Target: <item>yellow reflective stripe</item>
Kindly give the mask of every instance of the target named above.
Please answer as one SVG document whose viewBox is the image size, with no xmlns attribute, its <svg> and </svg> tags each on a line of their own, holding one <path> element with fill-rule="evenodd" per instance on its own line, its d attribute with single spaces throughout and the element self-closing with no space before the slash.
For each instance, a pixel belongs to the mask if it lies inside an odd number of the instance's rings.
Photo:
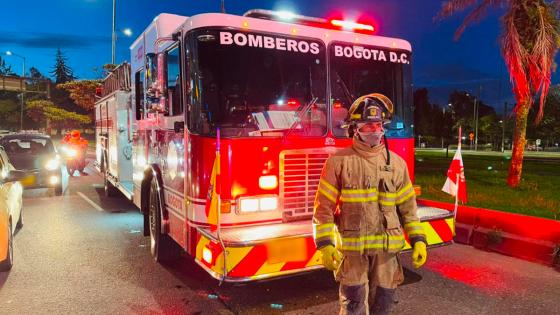
<svg viewBox="0 0 560 315">
<path fill-rule="evenodd" d="M 379 192 L 379 195 L 387 198 L 395 198 L 397 197 L 397 193 L 387 192 Z"/>
<path fill-rule="evenodd" d="M 344 194 L 367 194 L 377 192 L 377 188 L 372 188 L 368 189 L 342 189 L 341 193 L 342 192 Z"/>
<path fill-rule="evenodd" d="M 395 201 L 388 201 L 380 199 L 379 201 L 381 205 L 388 206 L 394 206 L 396 204 Z"/>
<path fill-rule="evenodd" d="M 334 193 L 337 197 L 340 192 L 339 190 L 325 180 L 324 179 L 320 179 L 320 185 L 322 185 L 327 189 Z"/>
<path fill-rule="evenodd" d="M 399 190 L 396 194 L 397 197 L 405 193 L 408 189 L 412 188 L 412 184 L 410 181 L 406 186 Z"/>
<path fill-rule="evenodd" d="M 403 235 L 370 235 L 357 238 L 342 238 L 342 244 L 341 248 L 344 250 L 361 251 L 365 249 L 381 249 L 385 248 L 390 249 L 399 249 L 405 246 L 405 239 Z"/>
<path fill-rule="evenodd" d="M 419 222 L 407 222 L 409 223 L 405 223 L 405 228 L 422 228 L 422 224 Z"/>
<path fill-rule="evenodd" d="M 355 242 L 367 240 L 383 240 L 385 236 L 383 235 L 366 235 L 368 236 L 364 236 L 356 238 L 351 238 L 343 237 L 341 238 L 343 242 Z"/>
<path fill-rule="evenodd" d="M 420 235 L 425 235 L 425 233 L 422 224 L 419 222 L 409 222 L 404 225 L 405 230 L 409 236 Z"/>
<path fill-rule="evenodd" d="M 408 194 L 400 198 L 396 201 L 397 206 L 398 205 L 403 203 L 414 196 L 415 196 L 415 192 L 416 191 L 412 190 Z"/>
<path fill-rule="evenodd" d="M 344 202 L 362 202 L 373 201 L 377 201 L 379 197 L 375 196 L 370 196 L 372 197 L 361 197 L 355 198 L 343 197 L 342 196 L 340 200 Z"/>
<path fill-rule="evenodd" d="M 329 229 L 334 229 L 334 223 L 326 223 L 322 224 L 314 224 L 313 226 L 317 232 L 322 230 Z"/>
<path fill-rule="evenodd" d="M 330 193 L 325 190 L 324 190 L 320 187 L 319 186 L 318 190 L 321 194 L 334 203 L 336 203 L 336 197 L 331 195 Z"/>
<path fill-rule="evenodd" d="M 321 238 L 327 237 L 331 237 L 333 233 L 332 231 L 330 232 L 316 233 L 315 236 L 316 239 Z"/>
</svg>

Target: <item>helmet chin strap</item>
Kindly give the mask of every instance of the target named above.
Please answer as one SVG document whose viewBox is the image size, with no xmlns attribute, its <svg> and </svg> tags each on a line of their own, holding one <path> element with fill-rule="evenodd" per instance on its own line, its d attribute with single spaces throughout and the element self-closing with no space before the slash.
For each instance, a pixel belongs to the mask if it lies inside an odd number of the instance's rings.
<svg viewBox="0 0 560 315">
<path fill-rule="evenodd" d="M 387 156 L 387 160 L 386 164 L 385 169 L 390 169 L 390 155 L 389 151 L 387 138 L 385 134 L 383 135 L 383 139 L 385 146 Z"/>
</svg>

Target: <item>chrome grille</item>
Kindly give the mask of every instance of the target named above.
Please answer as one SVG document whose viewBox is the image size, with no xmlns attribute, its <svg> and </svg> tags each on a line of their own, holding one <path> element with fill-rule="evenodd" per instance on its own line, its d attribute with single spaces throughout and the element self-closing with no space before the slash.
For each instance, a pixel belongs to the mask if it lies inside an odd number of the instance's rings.
<svg viewBox="0 0 560 315">
<path fill-rule="evenodd" d="M 280 195 L 283 212 L 283 217 L 285 221 L 290 221 L 308 219 L 312 216 L 314 200 L 323 166 L 326 160 L 336 149 L 332 147 L 327 148 L 294 150 L 284 151 L 280 154 Z"/>
</svg>

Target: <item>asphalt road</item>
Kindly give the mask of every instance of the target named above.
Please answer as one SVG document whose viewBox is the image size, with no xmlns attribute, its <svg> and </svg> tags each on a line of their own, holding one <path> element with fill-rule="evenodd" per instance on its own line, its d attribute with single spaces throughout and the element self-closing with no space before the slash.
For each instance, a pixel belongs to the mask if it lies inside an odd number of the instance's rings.
<svg viewBox="0 0 560 315">
<path fill-rule="evenodd" d="M 274 314 L 278 313 L 299 314 L 338 314 L 337 286 L 329 272 L 321 271 L 284 279 L 241 285 L 219 285 L 187 256 L 172 264 L 162 265 L 155 263 L 150 257 L 148 239 L 141 235 L 142 218 L 133 205 L 123 198 L 109 199 L 102 197 L 102 178 L 91 168 L 87 168 L 89 175 L 71 178 L 63 197 L 53 197 L 49 191 L 34 191 L 26 193 L 24 205 L 24 226 L 15 236 L 15 265 L 10 273 L 0 273 L 0 314 Z M 430 250 L 427 265 L 417 272 L 411 268 L 409 254 L 404 254 L 406 281 L 398 290 L 395 314 L 560 314 L 560 272 L 547 267 L 461 245 L 451 246 Z"/>
</svg>

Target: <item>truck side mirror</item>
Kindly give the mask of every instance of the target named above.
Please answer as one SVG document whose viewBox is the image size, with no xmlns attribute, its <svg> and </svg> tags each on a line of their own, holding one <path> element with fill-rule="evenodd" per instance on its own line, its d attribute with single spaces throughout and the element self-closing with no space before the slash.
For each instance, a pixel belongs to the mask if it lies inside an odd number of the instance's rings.
<svg viewBox="0 0 560 315">
<path fill-rule="evenodd" d="M 26 172 L 18 170 L 11 170 L 7 172 L 3 174 L 2 175 L 2 182 L 6 183 L 9 182 L 14 182 L 23 180 L 27 175 Z"/>
<path fill-rule="evenodd" d="M 159 54 L 150 53 L 146 55 L 147 73 L 147 88 L 146 93 L 147 107 L 148 111 L 165 113 L 167 110 L 167 57 L 166 53 L 157 53 Z"/>
</svg>

